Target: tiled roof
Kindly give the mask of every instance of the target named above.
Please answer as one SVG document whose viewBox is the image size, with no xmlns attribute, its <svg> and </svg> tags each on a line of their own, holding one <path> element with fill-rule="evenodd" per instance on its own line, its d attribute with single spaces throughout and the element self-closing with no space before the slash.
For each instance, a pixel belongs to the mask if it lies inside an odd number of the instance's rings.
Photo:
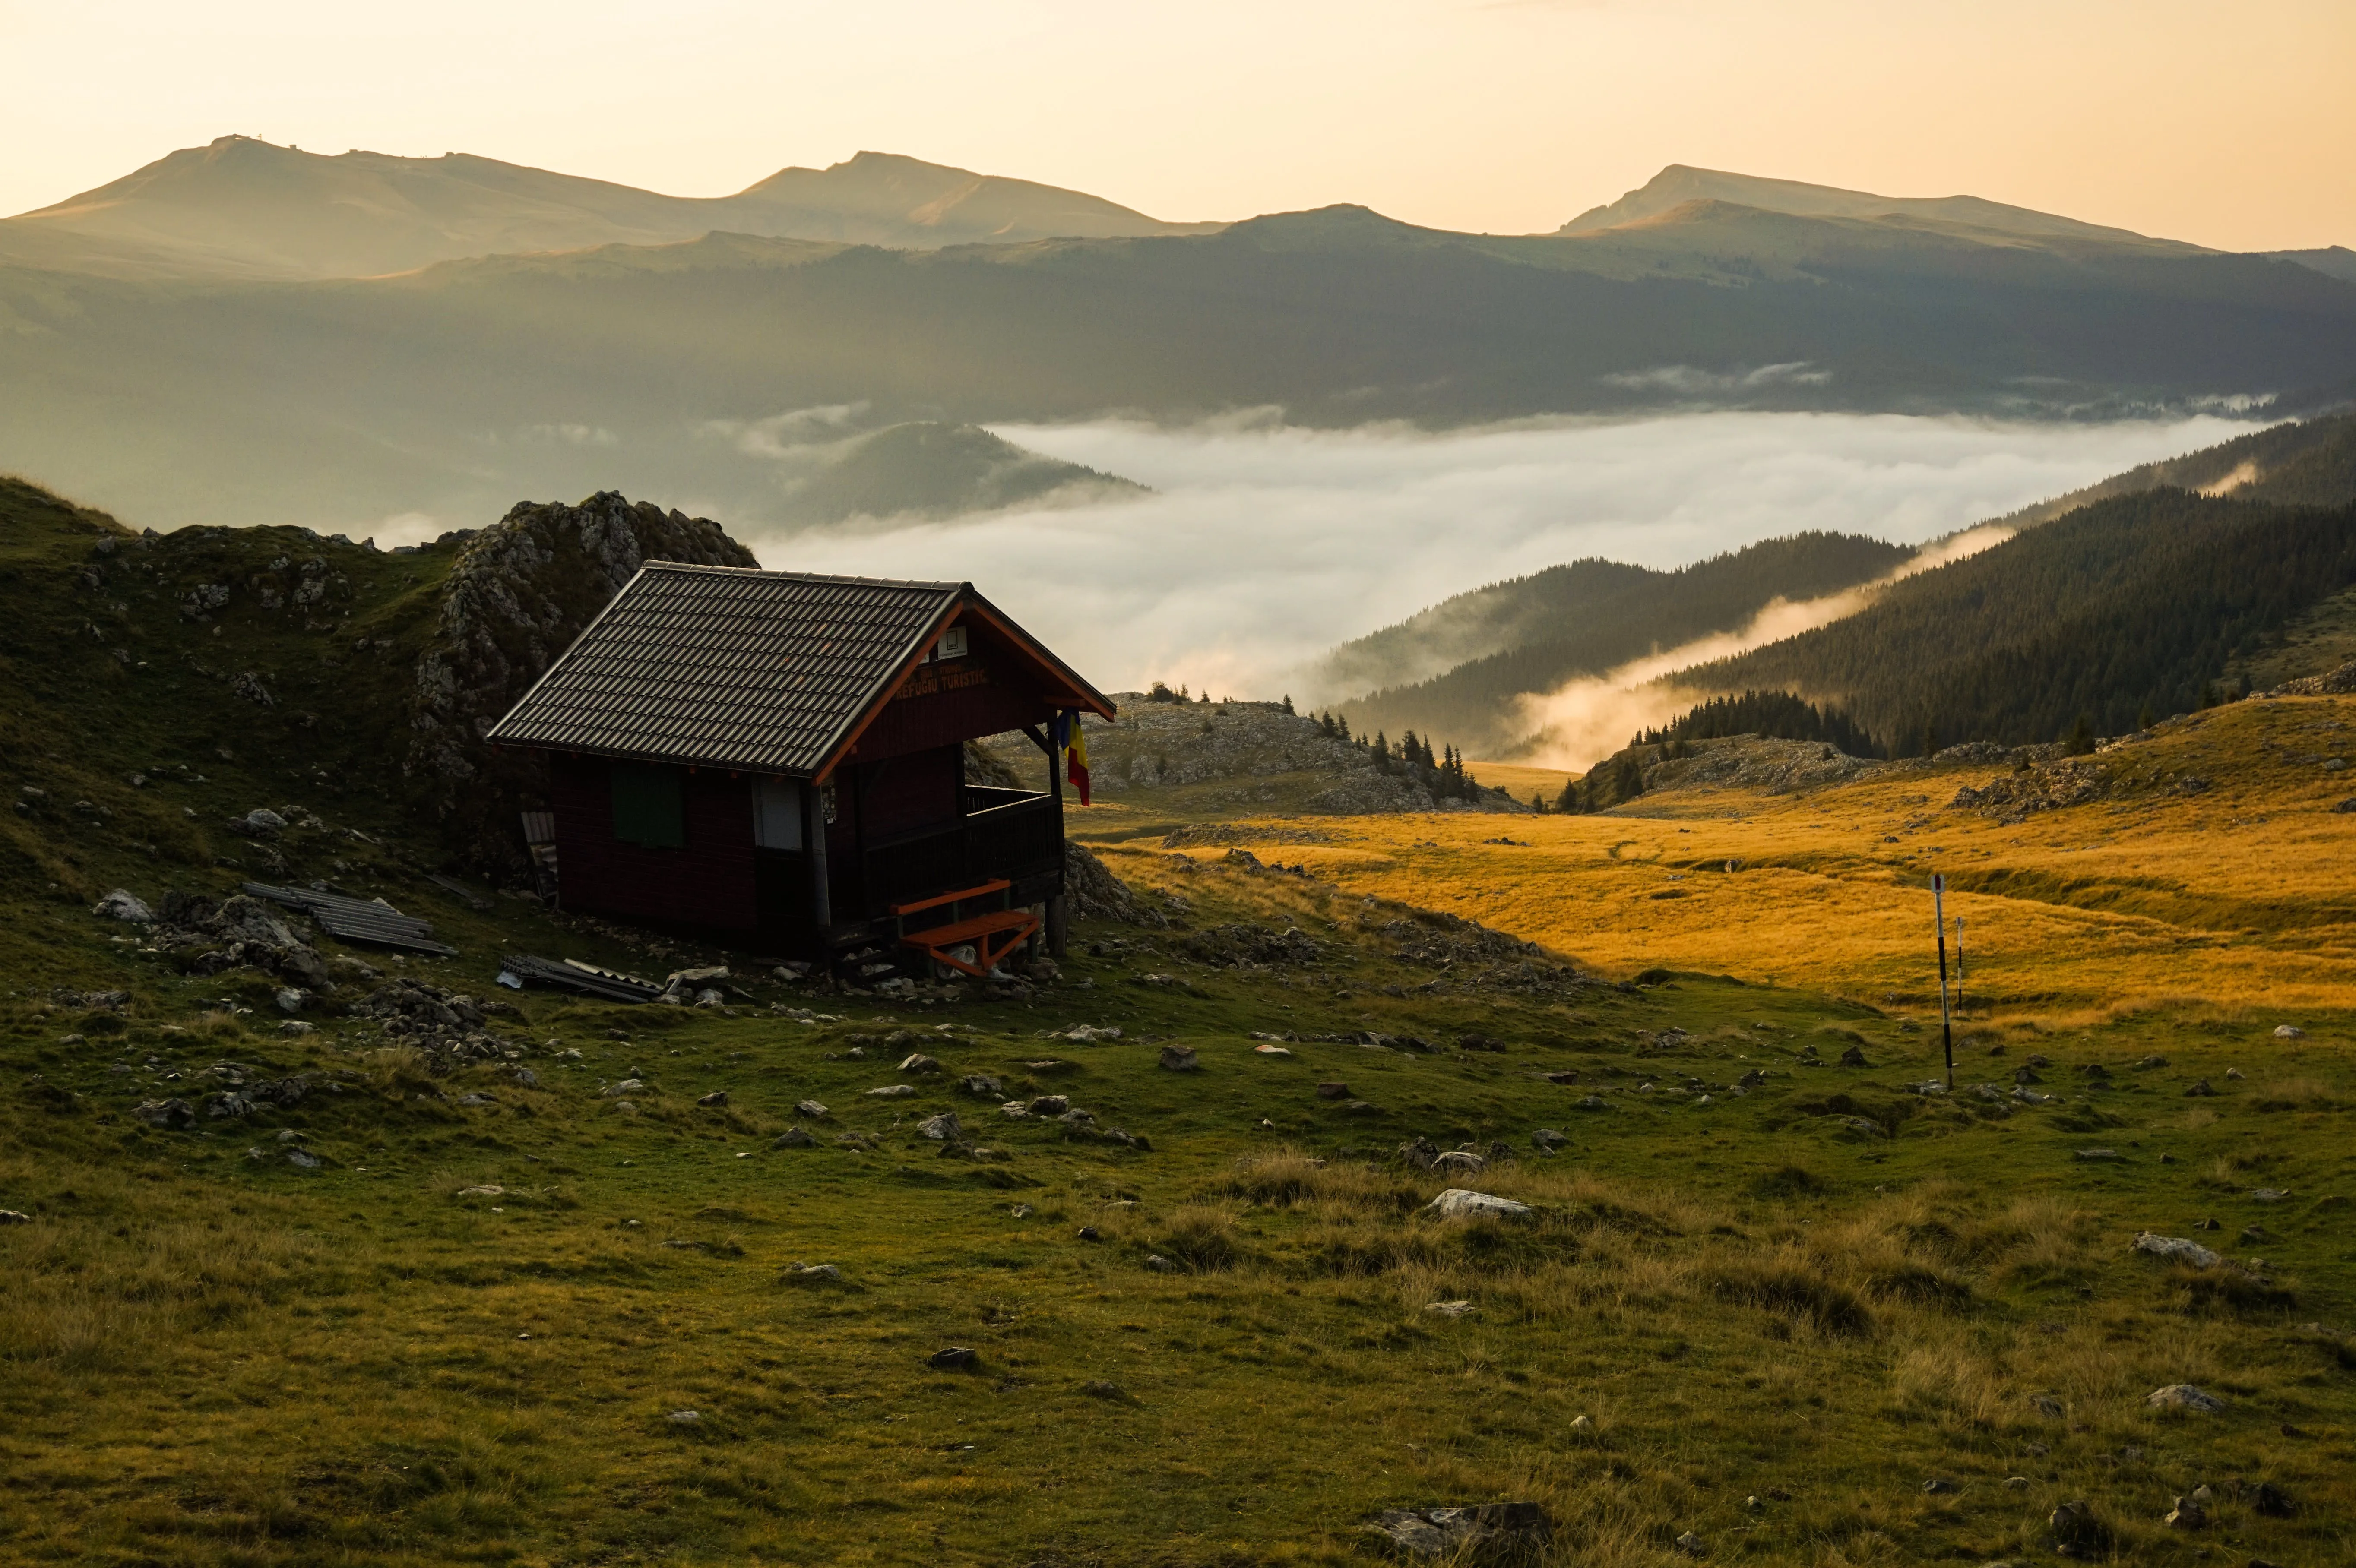
<svg viewBox="0 0 2356 1568">
<path fill-rule="evenodd" d="M 810 774 L 969 587 L 966 584 L 856 579 L 650 561 L 488 734 L 494 742 L 776 773 Z"/>
</svg>

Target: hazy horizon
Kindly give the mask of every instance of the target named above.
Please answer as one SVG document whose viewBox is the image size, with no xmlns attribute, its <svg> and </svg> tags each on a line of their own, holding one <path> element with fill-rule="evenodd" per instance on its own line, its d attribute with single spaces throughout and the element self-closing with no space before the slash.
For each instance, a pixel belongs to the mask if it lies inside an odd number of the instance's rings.
<svg viewBox="0 0 2356 1568">
<path fill-rule="evenodd" d="M 268 1 L 223 15 L 136 1 L 100 11 L 0 2 L 0 31 L 21 68 L 1 112 L 0 212 L 30 211 L 115 179 L 174 150 L 236 133 L 332 154 L 354 147 L 424 157 L 453 150 L 681 196 L 725 196 L 790 165 L 822 167 L 866 148 L 1082 190 L 1168 220 L 1226 219 L 1353 201 L 1427 227 L 1505 233 L 1547 230 L 1679 164 L 1912 197 L 1965 194 L 2228 250 L 2356 245 L 2356 187 L 2342 153 L 2356 141 L 2356 100 L 2337 79 L 2356 53 L 2356 8 L 2319 0 L 2283 0 L 2219 14 L 2186 5 L 1935 5 L 1896 11 L 1818 0 L 1766 10 L 1715 0 L 1631 5 L 1595 0 L 1092 8 L 1050 0 L 969 7 L 912 0 L 856 9 L 702 0 L 659 10 L 610 0 L 558 9 L 541 1 L 488 8 L 434 0 L 384 14 Z"/>
</svg>

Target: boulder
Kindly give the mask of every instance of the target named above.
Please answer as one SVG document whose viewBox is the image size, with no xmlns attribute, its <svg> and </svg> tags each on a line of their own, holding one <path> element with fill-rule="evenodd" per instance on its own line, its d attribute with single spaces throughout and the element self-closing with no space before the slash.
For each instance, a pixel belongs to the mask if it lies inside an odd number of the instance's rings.
<svg viewBox="0 0 2356 1568">
<path fill-rule="evenodd" d="M 770 1147 L 774 1149 L 800 1148 L 815 1147 L 817 1142 L 813 1136 L 798 1125 L 792 1125 L 771 1141 Z"/>
<path fill-rule="evenodd" d="M 898 1071 L 909 1074 L 924 1074 L 936 1073 L 941 1071 L 941 1064 L 936 1058 L 922 1052 L 913 1052 L 899 1062 Z"/>
<path fill-rule="evenodd" d="M 1165 1070 L 1176 1072 L 1193 1072 L 1200 1070 L 1196 1048 L 1178 1045 L 1163 1045 L 1160 1052 L 1160 1066 Z"/>
<path fill-rule="evenodd" d="M 2049 1516 L 2049 1525 L 2056 1546 L 2066 1554 L 2080 1557 L 2098 1556 L 2106 1552 L 2111 1541 L 2111 1532 L 2095 1515 L 2090 1503 L 2083 1500 L 2070 1500 L 2058 1505 Z"/>
<path fill-rule="evenodd" d="M 1423 1210 L 1425 1213 L 1440 1218 L 1515 1218 L 1528 1215 L 1533 1211 L 1530 1205 L 1515 1200 L 1468 1189 L 1451 1189 L 1441 1192 Z"/>
<path fill-rule="evenodd" d="M 1051 1117 L 1061 1116 L 1072 1109 L 1066 1096 L 1051 1094 L 1035 1097 L 1023 1106 L 1026 1113 L 1033 1116 Z"/>
<path fill-rule="evenodd" d="M 798 1114 L 811 1119 L 822 1119 L 828 1115 L 828 1108 L 814 1100 L 805 1100 L 797 1104 L 796 1109 Z"/>
<path fill-rule="evenodd" d="M 134 923 L 153 923 L 156 916 L 148 905 L 126 890 L 118 888 L 105 893 L 93 908 L 93 914 Z"/>
<path fill-rule="evenodd" d="M 196 1114 L 194 1107 L 185 1099 L 166 1099 L 145 1101 L 134 1109 L 134 1114 L 139 1120 L 151 1125 L 168 1130 L 184 1130 L 195 1125 Z"/>
<path fill-rule="evenodd" d="M 2169 1237 L 2147 1232 L 2137 1232 L 2131 1245 L 2134 1250 L 2175 1261 L 2184 1262 L 2199 1268 L 2213 1268 L 2222 1261 L 2218 1253 L 2189 1239 Z"/>
<path fill-rule="evenodd" d="M 2146 1405 L 2158 1409 L 2179 1409 L 2200 1413 L 2215 1413 L 2225 1409 L 2225 1402 L 2188 1382 L 2157 1388 L 2146 1397 Z"/>
<path fill-rule="evenodd" d="M 2286 1024 L 2276 1026 L 2273 1032 L 2274 1038 L 2280 1040 L 2294 1040 L 2305 1038 L 2306 1032 L 2301 1027 Z"/>
<path fill-rule="evenodd" d="M 922 1136 L 934 1141 L 953 1142 L 962 1137 L 962 1127 L 955 1114 L 944 1112 L 918 1123 L 916 1131 Z"/>
<path fill-rule="evenodd" d="M 1532 1502 L 1510 1502 L 1417 1510 L 1387 1510 L 1377 1515 L 1369 1529 L 1413 1556 L 1466 1563 L 1534 1561 L 1544 1552 L 1552 1539 L 1551 1522 L 1541 1505 Z"/>
<path fill-rule="evenodd" d="M 1488 1162 L 1484 1157 L 1470 1149 L 1458 1149 L 1440 1153 L 1432 1162 L 1431 1168 L 1453 1175 L 1476 1175 L 1485 1169 Z"/>
<path fill-rule="evenodd" d="M 1004 1093 L 1003 1084 L 994 1077 L 984 1074 L 971 1074 L 960 1079 L 958 1086 L 961 1092 L 975 1097 L 995 1101 L 1001 1099 Z"/>
<path fill-rule="evenodd" d="M 728 1105 L 730 1099 L 729 1093 L 724 1090 L 715 1090 L 700 1096 L 696 1102 L 699 1106 L 710 1108 L 722 1108 Z"/>
<path fill-rule="evenodd" d="M 2179 1496 L 2174 1500 L 2174 1507 L 2164 1518 L 2162 1522 L 2167 1528 L 2181 1531 L 2198 1531 L 2205 1528 L 2209 1522 L 2208 1511 L 2201 1502 L 2190 1496 Z"/>
<path fill-rule="evenodd" d="M 1838 1061 L 1840 1066 L 1852 1068 L 1863 1068 L 1870 1065 L 1859 1046 L 1853 1044 L 1844 1050 Z"/>
</svg>

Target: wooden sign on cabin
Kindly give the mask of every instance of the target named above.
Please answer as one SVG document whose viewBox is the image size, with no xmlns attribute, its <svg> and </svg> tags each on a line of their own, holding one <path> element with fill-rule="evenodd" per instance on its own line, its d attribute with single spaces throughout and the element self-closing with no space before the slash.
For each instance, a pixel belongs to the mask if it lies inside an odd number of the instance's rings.
<svg viewBox="0 0 2356 1568">
<path fill-rule="evenodd" d="M 703 932 L 760 949 L 830 961 L 874 946 L 916 965 L 980 974 L 1022 942 L 1043 937 L 1060 946 L 1063 906 L 1063 800 L 1053 756 L 1043 756 L 1047 788 L 1035 792 L 983 786 L 966 780 L 965 741 L 1023 729 L 1046 752 L 1057 714 L 1115 716 L 1115 706 L 967 583 L 904 582 L 649 561 L 488 733 L 491 742 L 546 752 L 562 905 L 622 920 Z"/>
</svg>

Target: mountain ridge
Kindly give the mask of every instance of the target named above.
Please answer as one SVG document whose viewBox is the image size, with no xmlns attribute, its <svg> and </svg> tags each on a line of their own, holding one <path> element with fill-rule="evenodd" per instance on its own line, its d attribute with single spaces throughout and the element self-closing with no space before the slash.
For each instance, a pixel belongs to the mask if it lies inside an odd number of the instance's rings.
<svg viewBox="0 0 2356 1568">
<path fill-rule="evenodd" d="M 1554 231 L 1561 235 L 1604 230 L 1647 219 L 1695 200 L 1714 200 L 1794 216 L 1863 219 L 1913 218 L 1969 228 L 2025 236 L 2080 239 L 2148 247 L 2177 253 L 2213 253 L 2205 248 L 1965 195 L 1938 197 L 1895 197 L 1833 187 L 1671 164 L 1643 186 L 1610 203 L 1588 209 Z"/>
<path fill-rule="evenodd" d="M 729 230 L 776 238 L 920 248 L 974 242 L 1015 242 L 1059 236 L 1115 237 L 1209 232 L 1218 224 L 1171 224 L 1089 194 L 868 150 L 822 170 L 788 166 L 729 197 L 685 198 L 459 152 L 423 159 L 357 149 L 330 156 L 236 135 L 178 150 L 112 182 L 0 221 L 0 258 L 103 267 L 125 276 L 326 278 L 381 276 L 469 256 L 580 251 L 610 244 L 663 244 Z"/>
</svg>

